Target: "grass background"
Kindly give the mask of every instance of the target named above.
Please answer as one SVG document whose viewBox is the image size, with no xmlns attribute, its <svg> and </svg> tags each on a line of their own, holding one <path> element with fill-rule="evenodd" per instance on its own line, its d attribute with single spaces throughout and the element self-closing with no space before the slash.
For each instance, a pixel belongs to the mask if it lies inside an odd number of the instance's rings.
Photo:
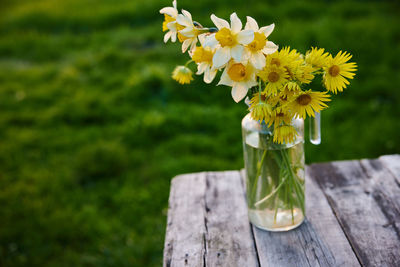
<svg viewBox="0 0 400 267">
<path fill-rule="evenodd" d="M 228 87 L 203 84 L 201 77 L 189 86 L 181 86 L 170 79 L 170 74 L 176 64 L 186 62 L 187 56 L 181 56 L 179 44 L 162 44 L 160 7 L 170 5 L 170 1 L 152 0 L 71 0 L 65 1 L 43 0 L 1 0 L 0 8 L 0 266 L 157 266 L 161 265 L 170 177 L 181 173 L 243 168 L 240 122 L 246 111 L 244 104 L 234 104 Z M 359 66 L 359 71 L 349 90 L 334 99 L 330 109 L 323 112 L 323 144 L 317 147 L 306 143 L 307 163 L 323 161 L 373 157 L 400 152 L 399 124 L 400 78 L 400 8 L 395 1 L 296 1 L 276 0 L 260 1 L 206 0 L 198 1 L 180 0 L 177 6 L 191 11 L 194 18 L 204 25 L 211 25 L 209 16 L 212 12 L 226 19 L 233 10 L 243 19 L 249 14 L 262 25 L 277 23 L 271 39 L 280 46 L 289 45 L 303 52 L 312 45 L 323 47 L 335 54 L 342 48 L 352 53 Z"/>
</svg>

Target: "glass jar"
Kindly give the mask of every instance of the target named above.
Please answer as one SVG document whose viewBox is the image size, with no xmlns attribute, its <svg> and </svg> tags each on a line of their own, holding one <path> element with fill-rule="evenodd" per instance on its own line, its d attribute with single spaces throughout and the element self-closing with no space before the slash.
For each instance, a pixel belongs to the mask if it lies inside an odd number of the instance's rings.
<svg viewBox="0 0 400 267">
<path fill-rule="evenodd" d="M 293 143 L 287 144 L 277 144 L 273 142 L 273 130 L 264 123 L 253 120 L 249 113 L 242 121 L 243 146 L 246 177 L 246 189 L 249 219 L 252 224 L 259 228 L 270 231 L 286 231 L 297 227 L 304 221 L 305 215 L 305 169 L 304 146 L 304 119 L 294 119 L 291 124 L 297 131 L 297 136 Z"/>
</svg>

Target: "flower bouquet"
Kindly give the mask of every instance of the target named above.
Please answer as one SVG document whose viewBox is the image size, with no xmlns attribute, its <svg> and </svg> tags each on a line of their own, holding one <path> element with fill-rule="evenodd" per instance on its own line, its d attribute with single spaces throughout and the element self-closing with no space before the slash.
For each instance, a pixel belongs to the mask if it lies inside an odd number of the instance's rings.
<svg viewBox="0 0 400 267">
<path fill-rule="evenodd" d="M 248 16 L 245 27 L 235 13 L 231 14 L 229 22 L 212 14 L 211 19 L 216 27 L 205 27 L 193 20 L 191 14 L 185 10 L 178 12 L 176 0 L 171 7 L 162 8 L 160 12 L 165 18 L 162 27 L 165 33 L 164 42 L 177 40 L 182 43 L 182 53 L 188 52 L 191 59 L 184 65 L 176 67 L 171 77 L 182 84 L 189 84 L 193 79 L 193 73 L 189 65 L 193 63 L 197 66 L 196 75 L 203 75 L 204 82 L 211 83 L 220 71 L 222 71 L 218 85 L 225 85 L 231 87 L 231 94 L 235 102 L 245 99 L 249 112 L 242 121 L 243 144 L 246 175 L 246 190 L 250 221 L 257 227 L 272 231 L 283 231 L 295 228 L 303 222 L 305 214 L 304 180 L 305 176 L 304 149 L 304 120 L 307 116 L 311 118 L 310 134 L 312 143 L 316 144 L 320 142 L 318 129 L 319 125 L 320 111 L 326 108 L 332 94 L 342 92 L 353 78 L 357 69 L 356 63 L 348 61 L 353 57 L 348 53 L 341 51 L 333 56 L 322 48 L 312 48 L 304 55 L 289 47 L 278 48 L 269 38 L 274 29 L 274 24 L 262 27 L 252 18 Z M 307 87 L 317 77 L 322 77 L 321 91 L 313 91 Z"/>
</svg>

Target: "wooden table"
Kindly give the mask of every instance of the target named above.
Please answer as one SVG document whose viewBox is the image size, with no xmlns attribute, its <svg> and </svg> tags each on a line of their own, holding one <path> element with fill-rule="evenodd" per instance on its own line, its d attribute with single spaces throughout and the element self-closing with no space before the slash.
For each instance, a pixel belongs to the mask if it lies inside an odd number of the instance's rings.
<svg viewBox="0 0 400 267">
<path fill-rule="evenodd" d="M 354 160 L 307 165 L 306 176 L 306 221 L 298 228 L 291 231 L 278 233 L 263 231 L 249 224 L 243 182 L 243 171 L 207 172 L 181 175 L 173 179 L 171 185 L 167 226 L 164 251 L 164 266 L 308 266 L 400 266 L 400 155 L 390 155 L 371 160 Z"/>
</svg>

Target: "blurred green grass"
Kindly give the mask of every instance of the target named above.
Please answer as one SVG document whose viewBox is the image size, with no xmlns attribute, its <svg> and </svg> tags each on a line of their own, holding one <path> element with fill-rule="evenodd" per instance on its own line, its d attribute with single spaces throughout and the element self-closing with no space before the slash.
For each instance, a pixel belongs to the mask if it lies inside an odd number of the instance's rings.
<svg viewBox="0 0 400 267">
<path fill-rule="evenodd" d="M 171 5 L 169 1 L 154 0 L 142 1 L 122 0 L 118 1 L 96 0 L 41 1 L 2 0 L 0 6 L 0 266 L 159 266 L 161 262 L 170 178 L 181 173 L 209 170 L 239 169 L 243 167 L 240 122 L 246 111 L 244 104 L 234 104 L 227 87 L 203 84 L 200 77 L 190 86 L 181 86 L 171 80 L 170 74 L 175 64 L 184 62 L 188 59 L 181 55 L 179 44 L 162 44 L 160 7 Z M 277 23 L 271 39 L 281 46 L 289 45 L 303 51 L 312 46 L 324 47 L 333 53 L 343 49 L 351 52 L 359 66 L 359 71 L 349 90 L 334 99 L 330 109 L 323 112 L 323 143 L 319 146 L 306 145 L 307 162 L 373 157 L 400 152 L 399 125 L 400 77 L 400 59 L 399 4 L 389 1 L 228 1 L 194 1 L 178 0 L 178 7 L 191 11 L 195 19 L 206 25 L 212 24 L 208 16 L 213 12 L 226 19 L 233 10 L 243 19 L 249 14 L 262 25 Z"/>
</svg>

